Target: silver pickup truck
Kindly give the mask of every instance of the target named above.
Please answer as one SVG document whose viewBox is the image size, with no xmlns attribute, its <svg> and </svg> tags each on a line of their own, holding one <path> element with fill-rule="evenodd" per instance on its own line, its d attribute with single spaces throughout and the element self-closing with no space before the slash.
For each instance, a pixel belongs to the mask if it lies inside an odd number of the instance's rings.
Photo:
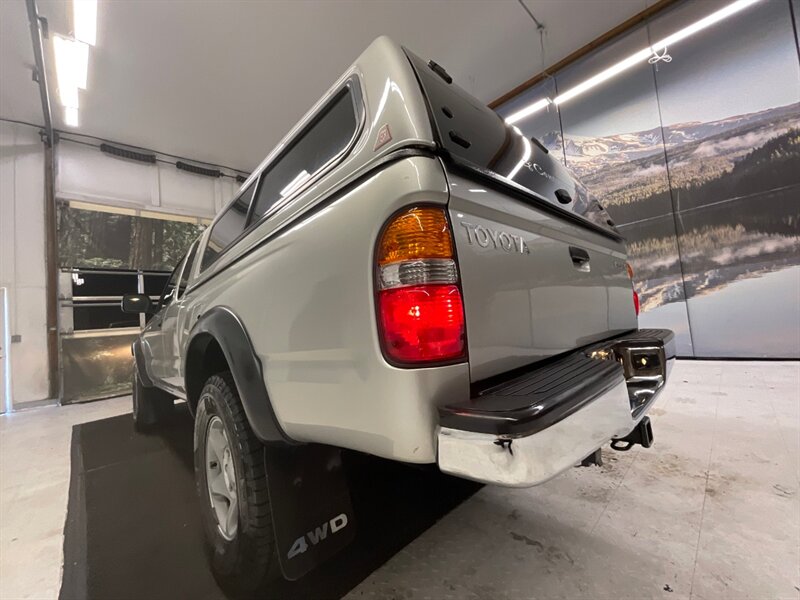
<svg viewBox="0 0 800 600">
<path fill-rule="evenodd" d="M 123 311 L 154 313 L 132 349 L 135 360 L 133 415 L 138 430 L 152 429 L 172 411 L 175 398 L 184 399 L 195 420 L 195 471 L 212 568 L 220 583 L 240 591 L 256 589 L 279 568 L 289 580 L 299 577 L 353 540 L 356 522 L 339 453 L 347 449 L 408 463 L 433 464 L 447 474 L 515 488 L 539 484 L 575 465 L 599 460 L 599 448 L 610 441 L 616 450 L 653 441 L 647 411 L 663 387 L 676 353 L 670 330 L 637 330 L 638 303 L 624 242 L 605 210 L 547 150 L 455 85 L 446 70 L 381 37 L 368 48 L 251 175 L 175 269 L 159 302 L 140 295 L 124 297 Z"/>
</svg>

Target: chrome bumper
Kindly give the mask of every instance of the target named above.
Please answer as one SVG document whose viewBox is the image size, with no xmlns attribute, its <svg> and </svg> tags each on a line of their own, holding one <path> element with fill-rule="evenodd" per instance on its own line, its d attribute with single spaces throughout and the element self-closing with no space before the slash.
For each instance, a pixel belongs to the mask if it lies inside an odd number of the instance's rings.
<svg viewBox="0 0 800 600">
<path fill-rule="evenodd" d="M 591 359 L 615 361 L 620 364 L 606 375 L 602 393 L 581 404 L 578 409 L 545 428 L 537 429 L 529 423 L 530 435 L 468 430 L 442 426 L 438 430 L 438 465 L 443 472 L 468 479 L 511 487 L 528 487 L 545 482 L 578 463 L 608 441 L 628 435 L 645 415 L 664 386 L 675 359 L 674 342 L 671 332 L 664 330 L 648 330 L 660 332 L 649 337 L 637 333 L 627 337 L 623 336 L 583 350 L 583 354 Z M 523 410 L 535 415 L 537 406 L 533 405 L 509 411 L 508 416 Z M 488 419 L 498 421 L 503 417 L 496 412 L 484 414 Z M 479 396 L 471 401 L 477 412 L 482 400 Z M 519 380 L 509 383 L 509 388 L 519 389 Z M 461 404 L 462 413 L 468 410 Z M 509 395 L 505 389 L 500 394 Z"/>
</svg>

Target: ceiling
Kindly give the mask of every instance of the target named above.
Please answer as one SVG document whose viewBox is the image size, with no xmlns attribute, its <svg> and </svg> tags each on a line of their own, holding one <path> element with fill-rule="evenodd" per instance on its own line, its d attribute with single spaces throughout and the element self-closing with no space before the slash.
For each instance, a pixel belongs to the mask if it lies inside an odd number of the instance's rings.
<svg viewBox="0 0 800 600">
<path fill-rule="evenodd" d="M 278 0 L 250 2 L 99 0 L 97 45 L 90 52 L 88 90 L 82 91 L 78 132 L 248 171 L 260 161 L 374 38 L 384 33 L 418 53 L 442 64 L 460 85 L 487 103 L 599 36 L 652 4 L 654 0 L 525 0 L 528 7 L 546 27 L 544 62 L 535 25 L 516 0 L 381 0 Z M 0 117 L 43 123 L 36 84 L 30 79 L 33 57 L 24 0 L 0 0 Z M 50 31 L 69 34 L 71 3 L 60 0 L 39 0 L 39 12 L 48 19 Z M 55 128 L 65 129 L 53 77 L 51 83 Z M 45 59 L 52 74 L 53 55 L 51 42 L 45 39 Z"/>
</svg>

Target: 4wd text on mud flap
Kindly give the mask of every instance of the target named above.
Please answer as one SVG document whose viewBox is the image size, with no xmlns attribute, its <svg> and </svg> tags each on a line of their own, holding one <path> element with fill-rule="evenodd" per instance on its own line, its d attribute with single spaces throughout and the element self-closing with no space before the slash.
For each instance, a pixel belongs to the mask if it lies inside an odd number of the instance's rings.
<svg viewBox="0 0 800 600">
<path fill-rule="evenodd" d="M 341 513 L 335 517 L 296 539 L 292 545 L 288 553 L 288 560 L 307 551 L 309 546 L 306 537 L 312 545 L 316 545 L 327 538 L 330 526 L 330 534 L 336 533 L 348 525 L 348 519 L 346 513 Z"/>
</svg>

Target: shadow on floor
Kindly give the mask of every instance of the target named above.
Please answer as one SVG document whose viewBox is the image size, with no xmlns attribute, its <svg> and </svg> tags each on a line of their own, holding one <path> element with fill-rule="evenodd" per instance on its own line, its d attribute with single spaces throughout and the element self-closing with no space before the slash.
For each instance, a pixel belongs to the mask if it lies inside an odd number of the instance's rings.
<svg viewBox="0 0 800 600">
<path fill-rule="evenodd" d="M 202 531 L 194 484 L 192 449 L 192 422 L 183 405 L 173 420 L 156 435 L 136 434 L 129 414 L 79 425 L 73 429 L 71 483 L 64 544 L 64 574 L 60 599 L 166 598 L 225 599 L 209 572 L 203 550 Z M 433 469 L 418 469 L 354 453 L 345 453 L 344 463 L 347 470 L 358 527 L 356 539 L 343 553 L 296 582 L 279 581 L 264 597 L 289 598 L 340 598 L 415 538 L 478 490 L 480 485 L 444 475 Z"/>
</svg>

